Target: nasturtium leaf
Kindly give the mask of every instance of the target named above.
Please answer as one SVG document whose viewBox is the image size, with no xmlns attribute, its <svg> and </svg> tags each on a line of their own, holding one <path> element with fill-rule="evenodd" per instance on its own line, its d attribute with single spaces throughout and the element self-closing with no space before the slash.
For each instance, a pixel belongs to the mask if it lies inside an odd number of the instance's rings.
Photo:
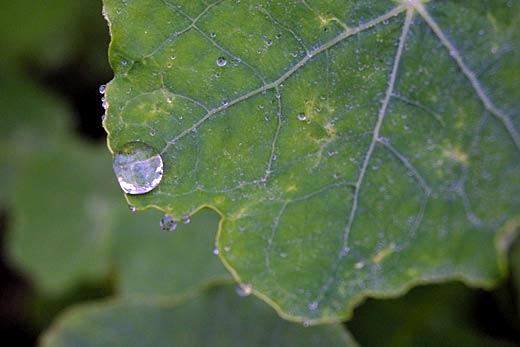
<svg viewBox="0 0 520 347">
<path fill-rule="evenodd" d="M 101 45 L 105 43 L 106 37 L 103 31 L 103 24 L 99 14 L 101 10 L 101 1 L 83 0 L 70 1 L 66 0 L 49 0 L 44 2 L 27 0 L 14 1 L 0 0 L 1 9 L 0 16 L 0 44 L 2 51 L 0 58 L 0 68 L 14 69 L 28 63 L 44 66 L 47 69 L 66 64 L 77 58 L 78 54 L 82 54 L 83 59 L 82 64 L 88 64 L 91 71 L 102 66 L 101 56 L 96 57 L 90 52 L 100 51 Z"/>
<path fill-rule="evenodd" d="M 174 300 L 116 300 L 73 308 L 62 316 L 41 339 L 40 347 L 121 346 L 127 347 L 138 346 L 191 346 L 232 347 L 236 346 L 261 347 L 277 346 L 282 347 L 300 346 L 305 347 L 318 346 L 343 347 L 358 346 L 340 325 L 309 327 L 281 320 L 265 304 L 254 298 L 239 298 L 230 287 L 215 287 L 189 298 Z"/>
<path fill-rule="evenodd" d="M 149 216 L 141 220 L 141 214 L 129 216 L 124 213 L 117 219 L 113 253 L 117 263 L 118 292 L 120 296 L 170 297 L 180 293 L 186 293 L 215 282 L 227 282 L 231 280 L 230 276 L 214 252 L 218 215 L 211 211 L 203 210 L 192 219 L 189 224 L 179 223 L 175 231 L 165 232 L 159 229 L 159 222 L 161 215 L 156 211 L 144 211 Z"/>
<path fill-rule="evenodd" d="M 229 277 L 221 263 L 213 253 L 218 217 L 214 212 L 206 211 L 200 213 L 188 224 L 179 225 L 175 233 L 166 233 L 159 228 L 160 212 L 150 211 L 138 216 L 130 211 L 118 191 L 111 169 L 109 156 L 102 147 L 90 145 L 69 139 L 58 142 L 53 146 L 40 149 L 27 156 L 16 179 L 8 243 L 9 259 L 32 280 L 36 288 L 46 294 L 59 295 L 83 283 L 102 280 L 111 274 L 115 275 L 115 288 L 119 295 L 126 296 L 142 295 L 153 296 L 168 296 L 186 292 Z"/>
<path fill-rule="evenodd" d="M 70 110 L 60 98 L 30 80 L 25 76 L 11 72 L 0 73 L 0 135 L 0 207 L 6 208 L 10 206 L 15 179 L 22 171 L 27 157 L 42 149 L 50 146 L 58 140 L 66 135 L 70 124 Z"/>
<path fill-rule="evenodd" d="M 414 284 L 455 278 L 488 288 L 503 276 L 506 250 L 514 230 L 507 226 L 520 212 L 520 2 L 510 1 L 401 0 L 256 1 L 105 0 L 105 13 L 111 29 L 110 61 L 116 76 L 106 89 L 108 106 L 105 122 L 111 152 L 119 151 L 127 142 L 143 141 L 161 152 L 165 174 L 155 191 L 127 199 L 136 206 L 158 208 L 178 218 L 195 213 L 201 206 L 211 206 L 223 215 L 217 241 L 222 260 L 240 282 L 251 283 L 254 293 L 269 302 L 286 318 L 316 322 L 333 321 L 349 317 L 355 304 L 364 297 L 397 295 Z"/>
</svg>

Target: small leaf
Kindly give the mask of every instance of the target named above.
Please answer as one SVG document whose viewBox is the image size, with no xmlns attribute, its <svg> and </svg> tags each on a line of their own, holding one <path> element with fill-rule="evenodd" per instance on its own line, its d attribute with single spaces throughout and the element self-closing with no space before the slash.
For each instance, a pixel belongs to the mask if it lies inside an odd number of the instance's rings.
<svg viewBox="0 0 520 347">
<path fill-rule="evenodd" d="M 471 284 L 490 288 L 504 275 L 507 224 L 519 216 L 520 206 L 520 81 L 520 2 L 508 1 L 335 0 L 323 1 L 207 1 L 155 0 L 137 1 L 105 0 L 105 11 L 111 30 L 110 60 L 116 77 L 107 87 L 108 107 L 105 122 L 111 151 L 117 151 L 130 141 L 143 141 L 160 151 L 164 164 L 164 176 L 158 187 L 146 195 L 127 197 L 132 204 L 141 207 L 157 207 L 177 218 L 195 213 L 201 206 L 212 206 L 223 215 L 217 242 L 221 258 L 239 281 L 252 284 L 254 291 L 290 319 L 326 322 L 349 317 L 354 306 L 364 297 L 397 295 L 414 284 L 457 278 Z"/>
<path fill-rule="evenodd" d="M 159 301 L 151 300 L 138 301 L 134 300 L 119 300 L 93 305 L 80 306 L 64 314 L 52 328 L 43 337 L 40 345 L 44 347 L 111 346 L 122 346 L 126 347 L 139 346 L 194 346 L 229 347 L 236 346 L 261 347 L 278 346 L 282 347 L 296 346 L 309 347 L 313 346 L 348 347 L 357 345 L 340 325 L 335 325 L 305 328 L 301 325 L 280 320 L 265 304 L 253 298 L 241 299 L 228 287 L 210 289 L 188 300 Z"/>
</svg>

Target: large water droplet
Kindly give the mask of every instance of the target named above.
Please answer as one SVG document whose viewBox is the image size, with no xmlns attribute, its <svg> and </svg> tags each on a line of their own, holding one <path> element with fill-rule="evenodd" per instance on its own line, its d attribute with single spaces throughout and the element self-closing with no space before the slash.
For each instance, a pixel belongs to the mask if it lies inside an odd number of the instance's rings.
<svg viewBox="0 0 520 347">
<path fill-rule="evenodd" d="M 317 309 L 319 304 L 318 301 L 314 301 L 308 305 L 309 309 L 313 311 Z"/>
<path fill-rule="evenodd" d="M 252 292 L 253 288 L 251 284 L 238 284 L 235 289 L 237 294 L 238 295 L 242 297 L 249 296 Z"/>
<path fill-rule="evenodd" d="M 139 141 L 126 143 L 119 151 L 115 153 L 113 161 L 113 169 L 116 175 L 121 188 L 126 194 L 143 194 L 151 191 L 159 184 L 163 176 L 163 162 L 161 156 L 154 148 L 147 144 Z"/>
<path fill-rule="evenodd" d="M 175 221 L 171 215 L 165 214 L 161 220 L 160 221 L 160 226 L 162 230 L 169 231 L 173 231 L 175 230 L 177 226 L 177 222 Z"/>
<path fill-rule="evenodd" d="M 99 87 L 99 91 L 102 95 L 103 94 L 106 92 L 106 86 L 107 85 L 103 84 Z"/>
<path fill-rule="evenodd" d="M 219 57 L 218 59 L 217 57 L 216 63 L 219 67 L 223 67 L 227 64 L 227 60 L 223 57 Z"/>
</svg>

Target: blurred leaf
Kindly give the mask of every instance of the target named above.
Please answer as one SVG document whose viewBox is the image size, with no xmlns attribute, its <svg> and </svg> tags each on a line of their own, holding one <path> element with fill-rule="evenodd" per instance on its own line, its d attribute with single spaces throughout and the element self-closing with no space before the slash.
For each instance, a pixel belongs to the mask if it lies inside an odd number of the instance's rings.
<svg viewBox="0 0 520 347">
<path fill-rule="evenodd" d="M 165 346 L 195 346 L 228 347 L 237 346 L 260 347 L 325 346 L 329 347 L 342 346 L 356 346 L 355 342 L 350 338 L 340 325 L 334 325 L 306 328 L 300 325 L 280 320 L 265 304 L 254 298 L 239 298 L 228 286 L 210 289 L 187 300 L 171 300 L 167 301 L 145 300 L 141 301 L 119 300 L 74 308 L 62 316 L 53 327 L 41 338 L 41 347 L 52 347 L 122 346 L 127 347 L 137 346 L 141 347 L 148 346 L 158 347 Z"/>
<path fill-rule="evenodd" d="M 49 294 L 63 293 L 83 281 L 95 281 L 106 277 L 111 272 L 117 275 L 119 290 L 124 294 L 173 295 L 228 276 L 220 261 L 213 253 L 215 234 L 218 218 L 214 213 L 202 212 L 188 225 L 181 225 L 175 233 L 163 233 L 159 227 L 160 214 L 152 211 L 136 216 L 129 211 L 117 190 L 107 153 L 99 146 L 92 146 L 71 140 L 58 143 L 54 146 L 34 153 L 26 159 L 23 170 L 16 179 L 13 213 L 13 229 L 10 234 L 9 249 L 13 261 L 32 278 L 38 288 Z"/>
<path fill-rule="evenodd" d="M 47 67 L 61 66 L 87 47 L 101 47 L 106 42 L 106 34 L 99 28 L 104 29 L 101 13 L 101 0 L 50 0 L 42 1 L 22 0 L 16 1 L 0 0 L 2 11 L 0 11 L 0 44 L 2 51 L 0 58 L 0 67 L 13 67 L 28 62 L 40 64 Z M 98 58 L 90 59 L 86 62 L 96 64 Z"/>
<path fill-rule="evenodd" d="M 511 347 L 516 346 L 515 341 L 494 337 L 488 334 L 478 325 L 475 308 L 478 303 L 479 292 L 468 288 L 458 282 L 444 285 L 427 286 L 415 288 L 401 298 L 389 300 L 369 300 L 355 311 L 355 318 L 347 324 L 354 335 L 363 346 L 394 347 L 410 346 L 433 347 L 449 347 L 453 346 L 484 347 L 490 346 L 499 347 Z M 498 320 L 497 325 L 501 324 L 502 316 L 488 318 Z"/>
<path fill-rule="evenodd" d="M 0 206 L 6 207 L 9 205 L 16 176 L 22 171 L 26 157 L 31 155 L 54 142 L 65 135 L 70 127 L 70 110 L 61 99 L 22 76 L 11 73 L 0 74 L 0 113 Z"/>
<path fill-rule="evenodd" d="M 176 231 L 170 233 L 159 230 L 159 221 L 162 215 L 156 211 L 145 211 L 144 213 L 128 215 L 127 211 L 120 213 L 120 217 L 116 219 L 114 247 L 114 256 L 117 262 L 118 281 L 119 291 L 121 295 L 171 296 L 178 293 L 188 292 L 209 282 L 231 281 L 231 277 L 222 264 L 219 258 L 213 253 L 217 226 L 219 218 L 217 214 L 208 210 L 203 210 L 194 217 L 190 224 L 179 224 Z"/>
<path fill-rule="evenodd" d="M 112 180 L 105 179 L 110 172 L 105 156 L 100 154 L 99 150 L 71 141 L 67 141 L 36 153 L 26 161 L 24 169 L 17 177 L 15 187 L 12 226 L 10 234 L 9 247 L 12 257 L 35 281 L 37 286 L 47 292 L 63 292 L 75 285 L 78 281 L 96 279 L 108 273 L 110 267 L 111 227 L 112 219 L 111 210 L 117 201 L 113 195 Z"/>
<path fill-rule="evenodd" d="M 457 278 L 488 289 L 504 276 L 505 254 L 510 239 L 508 223 L 519 216 L 520 206 L 520 2 L 503 0 L 455 1 L 334 0 L 289 2 L 283 1 L 105 0 L 105 10 L 111 29 L 110 61 L 116 75 L 107 90 L 108 106 L 105 123 L 112 153 L 132 141 L 143 141 L 162 153 L 165 175 L 157 190 L 127 199 L 138 207 L 156 206 L 180 218 L 208 205 L 220 211 L 223 219 L 217 241 L 221 257 L 239 281 L 253 284 L 255 292 L 291 319 L 325 322 L 349 317 L 354 306 L 365 296 L 395 296 L 415 284 Z"/>
</svg>

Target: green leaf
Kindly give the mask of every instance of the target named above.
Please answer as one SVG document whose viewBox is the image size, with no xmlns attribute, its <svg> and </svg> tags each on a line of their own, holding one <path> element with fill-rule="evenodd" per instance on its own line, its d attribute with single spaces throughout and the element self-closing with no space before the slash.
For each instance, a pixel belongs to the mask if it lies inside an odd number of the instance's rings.
<svg viewBox="0 0 520 347">
<path fill-rule="evenodd" d="M 256 1 L 105 0 L 105 11 L 111 30 L 110 60 L 116 76 L 107 89 L 108 108 L 105 123 L 111 152 L 119 151 L 127 142 L 142 141 L 156 148 L 164 160 L 164 177 L 158 187 L 148 194 L 126 197 L 136 207 L 157 207 L 179 218 L 195 213 L 201 206 L 211 206 L 223 216 L 217 242 L 222 259 L 239 281 L 253 284 L 254 293 L 273 305 L 286 318 L 319 322 L 333 321 L 349 317 L 355 304 L 367 296 L 394 296 L 415 284 L 456 278 L 476 286 L 491 287 L 504 275 L 506 249 L 513 231 L 506 225 L 520 215 L 520 136 L 518 131 L 520 103 L 520 3 L 511 1 L 338 0 L 290 2 Z"/>
<path fill-rule="evenodd" d="M 144 301 L 118 300 L 75 308 L 66 313 L 42 338 L 40 346 L 65 347 L 109 346 L 201 346 L 224 347 L 237 346 L 261 347 L 276 346 L 331 346 L 357 346 L 340 325 L 304 328 L 303 326 L 281 320 L 261 302 L 253 298 L 240 299 L 229 287 L 208 289 L 203 295 L 198 295 L 189 300 L 165 301 L 148 300 Z"/>
<path fill-rule="evenodd" d="M 212 282 L 225 282 L 230 281 L 230 277 L 218 257 L 214 255 L 215 234 L 217 229 L 218 216 L 213 211 L 205 210 L 198 214 L 188 225 L 179 224 L 176 231 L 169 233 L 159 230 L 160 213 L 156 211 L 144 211 L 147 216 L 137 215 L 128 216 L 126 210 L 116 222 L 114 255 L 117 260 L 119 294 L 123 296 L 138 295 L 151 297 L 156 296 L 172 297 L 176 294 L 188 292 Z"/>
<path fill-rule="evenodd" d="M 43 65 L 47 71 L 61 64 L 71 63 L 83 49 L 97 47 L 99 52 L 106 39 L 103 29 L 102 19 L 99 15 L 101 8 L 101 1 L 81 0 L 72 1 L 64 0 L 49 0 L 44 2 L 25 0 L 15 1 L 1 0 L 0 22 L 2 29 L 0 33 L 0 44 L 2 51 L 0 58 L 0 67 L 4 67 L 10 70 L 24 64 L 30 63 Z M 99 66 L 93 66 L 101 60 L 89 57 L 86 62 L 84 54 L 82 63 L 88 63 L 91 71 Z"/>
<path fill-rule="evenodd" d="M 14 190 L 13 217 L 13 228 L 9 246 L 11 255 L 31 276 L 41 288 L 50 292 L 62 292 L 72 287 L 81 279 L 92 279 L 109 270 L 109 254 L 110 240 L 108 226 L 110 216 L 108 210 L 113 201 L 104 191 L 113 191 L 111 185 L 113 180 L 106 180 L 107 169 L 105 160 L 89 148 L 70 141 L 53 146 L 41 151 L 37 151 L 24 162 L 24 169 L 16 179 Z"/>
<path fill-rule="evenodd" d="M 66 135 L 69 125 L 70 110 L 61 99 L 20 75 L 10 72 L 0 75 L 0 108 L 1 112 L 0 127 L 0 206 L 5 208 L 10 205 L 12 198 L 12 192 L 16 178 L 23 171 L 23 167 L 27 157 L 32 155 L 35 151 L 49 146 Z"/>
<path fill-rule="evenodd" d="M 12 261 L 30 276 L 37 288 L 48 294 L 61 294 L 86 281 L 98 281 L 108 276 L 111 272 L 116 274 L 116 289 L 122 296 L 135 295 L 162 296 L 185 292 L 204 285 L 210 282 L 223 280 L 229 277 L 218 258 L 213 253 L 215 234 L 218 217 L 208 211 L 202 212 L 188 225 L 180 225 L 174 233 L 163 233 L 159 227 L 160 213 L 151 211 L 138 216 L 129 211 L 116 188 L 107 152 L 101 147 L 87 145 L 77 141 L 63 140 L 50 147 L 35 151 L 27 157 L 17 178 L 14 190 L 13 220 L 8 246 Z"/>
</svg>

